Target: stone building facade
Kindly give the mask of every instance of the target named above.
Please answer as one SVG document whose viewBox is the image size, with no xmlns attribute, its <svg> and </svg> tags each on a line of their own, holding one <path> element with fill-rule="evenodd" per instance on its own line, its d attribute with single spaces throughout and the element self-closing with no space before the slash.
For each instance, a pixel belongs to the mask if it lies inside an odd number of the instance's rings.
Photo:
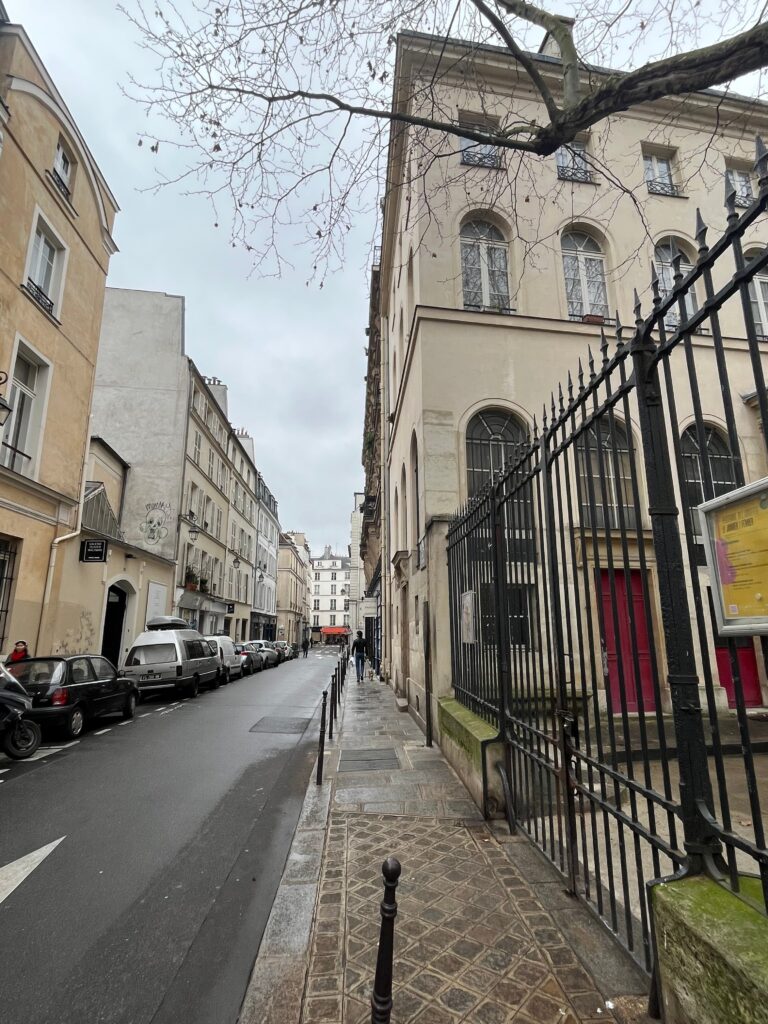
<svg viewBox="0 0 768 1024">
<path fill-rule="evenodd" d="M 10 23 L 0 7 L 0 370 L 8 379 L 0 391 L 10 413 L 0 432 L 0 652 L 6 652 L 15 639 L 25 638 L 34 652 L 47 653 L 61 638 L 60 633 L 76 626 L 55 617 L 62 584 L 61 546 L 65 538 L 79 535 L 89 456 L 89 418 L 109 257 L 117 250 L 111 234 L 118 205 L 72 115 L 22 27 Z"/>
<path fill-rule="evenodd" d="M 524 157 L 410 128 L 393 132 L 386 180 L 399 183 L 386 197 L 381 254 L 373 275 L 379 303 L 370 310 L 369 339 L 377 338 L 379 375 L 369 372 L 363 456 L 372 521 L 362 528 L 368 585 L 376 578 L 369 551 L 380 537 L 383 611 L 382 669 L 424 728 L 427 699 L 439 735 L 438 701 L 452 692 L 446 533 L 455 511 L 486 485 L 522 440 L 530 436 L 543 402 L 591 348 L 599 352 L 602 327 L 613 328 L 616 309 L 625 323 L 632 324 L 635 286 L 647 299 L 653 262 L 663 289 L 671 287 L 671 254 L 680 249 L 684 266 L 696 260 L 695 215 L 697 206 L 715 236 L 725 228 L 724 181 L 737 183 L 739 204 L 746 205 L 757 186 L 752 169 L 755 132 L 766 133 L 766 108 L 730 95 L 699 94 L 651 103 L 610 119 L 550 158 Z M 396 111 L 429 114 L 425 104 L 435 102 L 473 124 L 505 122 L 511 109 L 536 118 L 539 100 L 505 51 L 406 34 L 399 36 L 393 101 Z M 753 381 L 738 308 L 725 307 L 720 319 L 732 369 L 731 388 L 746 398 L 735 411 L 747 480 L 761 479 L 767 471 L 757 418 L 746 394 Z M 715 446 L 724 431 L 717 368 L 707 335 L 693 335 L 697 361 L 711 357 L 710 370 L 700 376 L 700 400 Z M 766 672 L 759 644 L 748 644 L 756 703 L 766 704 Z M 557 95 L 560 60 L 549 50 L 532 58 Z M 755 317 L 768 337 L 768 311 L 761 276 L 752 298 Z M 747 254 L 766 243 L 755 227 L 744 241 Z M 694 418 L 688 397 L 677 410 L 683 430 Z M 429 639 L 432 697 L 426 695 L 424 650 Z M 382 455 L 378 480 L 372 450 L 380 442 Z M 382 509 L 380 532 L 374 529 L 376 502 Z"/>
<path fill-rule="evenodd" d="M 308 621 L 307 568 L 309 557 L 309 550 L 303 534 L 294 532 L 280 533 L 279 546 L 277 604 L 277 638 L 292 644 L 301 644 L 304 639 L 308 637 Z"/>
<path fill-rule="evenodd" d="M 321 556 L 312 558 L 312 592 L 310 596 L 311 606 L 310 610 L 312 637 L 314 643 L 336 643 L 347 639 L 349 632 L 349 609 L 350 557 L 333 553 L 330 546 L 326 546 Z"/>
</svg>

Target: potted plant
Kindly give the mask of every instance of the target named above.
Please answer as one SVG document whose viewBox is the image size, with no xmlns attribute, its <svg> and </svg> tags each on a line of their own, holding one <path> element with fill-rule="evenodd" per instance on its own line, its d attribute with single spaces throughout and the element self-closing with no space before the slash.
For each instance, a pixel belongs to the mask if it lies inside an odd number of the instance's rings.
<svg viewBox="0 0 768 1024">
<path fill-rule="evenodd" d="M 200 592 L 206 594 L 209 592 L 208 583 L 208 579 L 201 577 L 199 581 L 199 586 Z"/>
<path fill-rule="evenodd" d="M 193 566 L 188 565 L 185 570 L 185 576 L 184 580 L 185 584 L 185 589 L 192 591 L 196 591 L 198 587 L 199 578 L 198 574 Z"/>
</svg>

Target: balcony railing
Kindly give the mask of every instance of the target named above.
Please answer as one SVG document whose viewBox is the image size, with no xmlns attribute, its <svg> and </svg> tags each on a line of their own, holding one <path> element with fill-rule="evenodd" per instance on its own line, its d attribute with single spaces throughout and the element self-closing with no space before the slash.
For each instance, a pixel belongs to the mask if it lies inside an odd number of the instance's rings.
<svg viewBox="0 0 768 1024">
<path fill-rule="evenodd" d="M 43 290 L 30 278 L 27 279 L 26 290 L 42 309 L 46 311 L 49 315 L 53 315 L 54 311 L 54 306 L 53 302 Z"/>
<path fill-rule="evenodd" d="M 50 172 L 54 182 L 64 197 L 69 201 L 71 197 L 71 191 L 57 170 L 55 168 Z"/>
<path fill-rule="evenodd" d="M 511 315 L 516 313 L 516 308 L 512 307 L 477 304 L 469 303 L 465 302 L 463 309 L 470 311 L 476 311 L 489 312 L 507 315 Z"/>
<path fill-rule="evenodd" d="M 572 164 L 564 165 L 557 165 L 558 178 L 562 180 L 590 183 L 594 180 L 589 167 Z"/>
<path fill-rule="evenodd" d="M 683 195 L 681 188 L 669 179 L 647 179 L 647 185 L 649 193 L 654 194 L 679 197 Z"/>
<path fill-rule="evenodd" d="M 754 198 L 751 194 L 747 195 L 748 194 L 737 193 L 734 198 L 734 204 L 736 207 L 747 208 L 754 202 Z"/>
</svg>

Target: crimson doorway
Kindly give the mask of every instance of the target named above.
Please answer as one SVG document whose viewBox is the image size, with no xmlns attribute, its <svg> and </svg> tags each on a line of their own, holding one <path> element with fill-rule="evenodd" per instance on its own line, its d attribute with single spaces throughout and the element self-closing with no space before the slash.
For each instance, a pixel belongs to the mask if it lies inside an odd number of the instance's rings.
<svg viewBox="0 0 768 1024">
<path fill-rule="evenodd" d="M 601 591 L 604 631 L 604 640 L 613 714 L 617 714 L 624 710 L 630 712 L 655 710 L 655 700 L 648 630 L 643 598 L 642 579 L 640 570 L 618 571 L 613 574 L 617 621 L 614 620 L 611 586 L 611 575 L 608 570 L 601 570 Z M 630 617 L 631 606 L 634 626 Z"/>
</svg>

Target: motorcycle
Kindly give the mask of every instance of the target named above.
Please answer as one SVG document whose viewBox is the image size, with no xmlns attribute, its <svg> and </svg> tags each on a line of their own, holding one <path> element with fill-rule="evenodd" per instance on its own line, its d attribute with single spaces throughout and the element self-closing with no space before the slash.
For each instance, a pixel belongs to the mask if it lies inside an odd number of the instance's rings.
<svg viewBox="0 0 768 1024">
<path fill-rule="evenodd" d="M 0 730 L 0 748 L 9 757 L 15 760 L 21 760 L 32 756 L 39 748 L 41 741 L 41 731 L 39 725 L 25 716 L 32 706 L 32 701 L 23 687 L 13 676 L 0 666 Z"/>
</svg>

